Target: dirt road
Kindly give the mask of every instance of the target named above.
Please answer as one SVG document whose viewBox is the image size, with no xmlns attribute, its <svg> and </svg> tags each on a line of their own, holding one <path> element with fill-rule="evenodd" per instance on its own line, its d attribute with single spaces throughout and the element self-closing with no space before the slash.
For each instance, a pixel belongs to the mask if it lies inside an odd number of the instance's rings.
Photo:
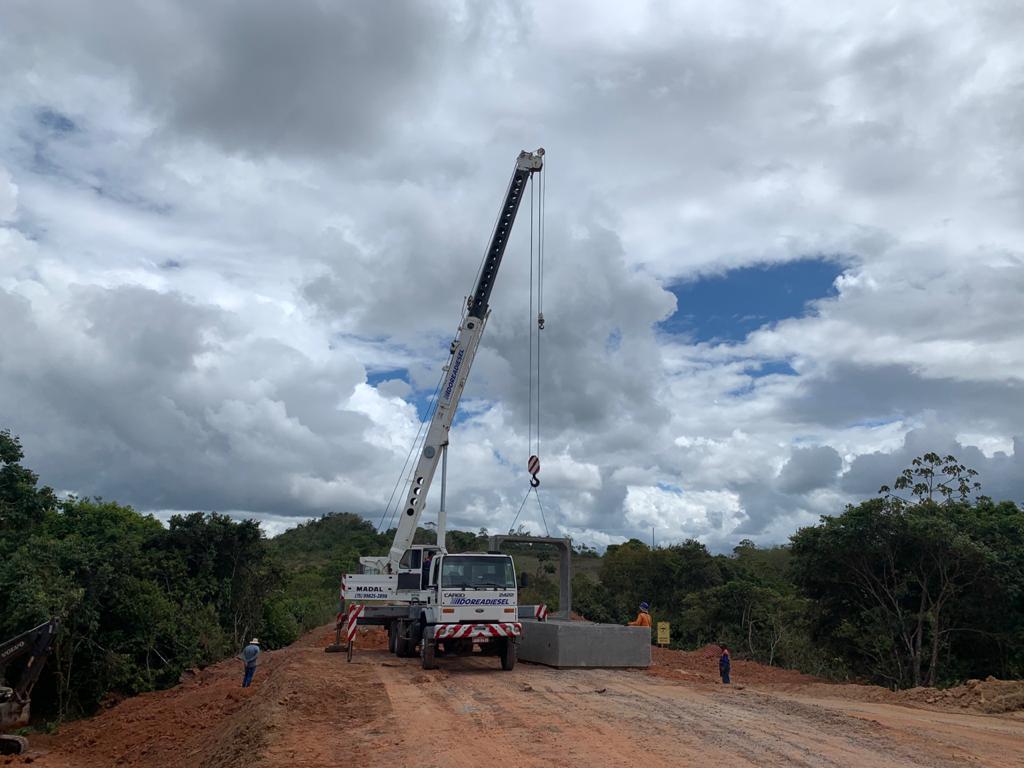
<svg viewBox="0 0 1024 768">
<path fill-rule="evenodd" d="M 439 671 L 423 672 L 415 660 L 397 659 L 383 650 L 358 650 L 351 665 L 341 656 L 321 652 L 327 633 L 320 631 L 281 651 L 270 653 L 251 690 L 237 689 L 239 672 L 231 663 L 209 668 L 198 679 L 173 690 L 131 699 L 91 720 L 68 725 L 58 736 L 38 741 L 34 764 L 46 768 L 96 768 L 115 765 L 292 768 L 326 768 L 340 763 L 367 768 L 410 766 L 457 768 L 482 765 L 615 767 L 636 766 L 871 766 L 1024 766 L 1024 717 L 1020 714 L 989 715 L 921 709 L 844 697 L 845 686 L 763 682 L 728 688 L 713 684 L 711 675 L 682 680 L 685 670 L 669 670 L 662 659 L 654 671 L 554 670 L 522 663 L 511 673 L 500 672 L 497 659 L 442 659 Z"/>
<path fill-rule="evenodd" d="M 381 667 L 382 659 L 364 655 L 359 662 L 376 666 L 393 708 L 387 717 L 360 730 L 359 738 L 372 744 L 378 759 L 366 765 L 475 766 L 510 760 L 520 766 L 568 765 L 595 768 L 629 766 L 677 766 L 691 763 L 703 766 L 903 766 L 1024 765 L 1024 720 L 932 712 L 889 705 L 816 698 L 804 695 L 777 695 L 763 690 L 690 687 L 657 679 L 645 673 L 601 670 L 558 671 L 521 664 L 512 674 L 494 675 L 493 664 L 480 660 L 451 662 L 439 675 L 423 673 L 408 664 Z M 405 726 L 409 737 L 374 740 L 376 735 L 402 733 Z M 421 734 L 429 734 L 432 750 L 424 749 Z"/>
</svg>

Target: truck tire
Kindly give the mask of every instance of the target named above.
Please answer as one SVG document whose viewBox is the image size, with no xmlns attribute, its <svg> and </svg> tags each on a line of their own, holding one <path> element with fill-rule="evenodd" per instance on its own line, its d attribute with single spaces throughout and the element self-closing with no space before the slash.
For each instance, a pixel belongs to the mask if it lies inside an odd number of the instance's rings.
<svg viewBox="0 0 1024 768">
<path fill-rule="evenodd" d="M 415 647 L 407 637 L 409 626 L 408 622 L 403 620 L 395 621 L 395 655 L 401 658 L 406 658 L 410 656 Z"/>
<path fill-rule="evenodd" d="M 437 668 L 437 664 L 435 658 L 435 653 L 436 647 L 435 642 L 424 637 L 421 643 L 421 661 L 422 669 L 427 670 L 432 670 Z"/>
<path fill-rule="evenodd" d="M 409 658 L 416 655 L 416 641 L 415 632 L 418 626 L 412 622 L 405 620 L 400 620 L 394 624 L 398 631 L 394 643 L 395 647 L 394 649 L 395 655 L 401 658 Z"/>
<path fill-rule="evenodd" d="M 394 622 L 388 625 L 388 649 L 391 654 L 396 654 L 397 650 L 396 646 L 397 634 L 396 623 Z"/>
<path fill-rule="evenodd" d="M 512 670 L 515 666 L 517 659 L 517 645 L 510 637 L 504 641 L 501 651 L 501 668 L 506 671 Z"/>
</svg>

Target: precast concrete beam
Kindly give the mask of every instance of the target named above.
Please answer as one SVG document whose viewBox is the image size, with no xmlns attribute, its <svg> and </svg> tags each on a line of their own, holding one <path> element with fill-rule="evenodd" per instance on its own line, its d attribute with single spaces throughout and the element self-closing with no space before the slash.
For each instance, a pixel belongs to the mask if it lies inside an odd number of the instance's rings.
<svg viewBox="0 0 1024 768">
<path fill-rule="evenodd" d="M 544 622 L 521 620 L 523 625 L 518 654 L 519 660 L 560 668 L 648 668 L 651 662 L 651 632 L 649 628 L 551 619 Z"/>
</svg>

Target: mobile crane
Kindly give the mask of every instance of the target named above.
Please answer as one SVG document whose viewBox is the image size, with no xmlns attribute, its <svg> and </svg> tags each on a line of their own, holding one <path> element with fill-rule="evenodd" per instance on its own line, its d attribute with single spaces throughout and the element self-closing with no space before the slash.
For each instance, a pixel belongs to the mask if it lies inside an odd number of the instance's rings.
<svg viewBox="0 0 1024 768">
<path fill-rule="evenodd" d="M 343 577 L 341 593 L 343 601 L 364 604 L 360 623 L 387 626 L 390 651 L 402 657 L 413 656 L 418 645 L 424 670 L 436 667 L 436 654 L 467 654 L 475 651 L 500 655 L 503 670 L 514 668 L 522 626 L 518 619 L 516 572 L 511 556 L 498 553 L 448 554 L 444 546 L 445 528 L 442 512 L 436 545 L 413 545 L 413 540 L 439 460 L 447 448 L 450 428 L 489 317 L 489 299 L 528 180 L 543 169 L 543 148 L 533 152 L 523 151 L 518 156 L 473 294 L 469 298 L 457 337 L 452 341 L 435 409 L 405 495 L 400 503 L 401 514 L 393 543 L 387 556 L 360 558 L 362 573 Z"/>
<path fill-rule="evenodd" d="M 0 644 L 0 755 L 21 754 L 27 747 L 27 740 L 21 736 L 2 734 L 3 730 L 27 725 L 29 720 L 31 692 L 40 675 L 59 628 L 59 621 L 53 619 Z M 12 663 L 20 663 L 20 673 L 9 681 L 14 687 L 7 687 L 7 666 Z"/>
</svg>

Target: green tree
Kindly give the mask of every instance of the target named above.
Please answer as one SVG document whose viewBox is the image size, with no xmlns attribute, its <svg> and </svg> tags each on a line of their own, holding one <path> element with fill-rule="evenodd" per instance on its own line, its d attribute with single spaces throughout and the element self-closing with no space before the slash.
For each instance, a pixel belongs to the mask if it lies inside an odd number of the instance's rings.
<svg viewBox="0 0 1024 768">
<path fill-rule="evenodd" d="M 57 501 L 52 489 L 48 487 L 38 487 L 38 475 L 20 464 L 24 456 L 20 440 L 5 429 L 0 431 L 0 557 L 7 556 L 16 543 L 23 540 L 55 509 Z"/>
<path fill-rule="evenodd" d="M 959 623 L 967 617 L 961 606 L 992 580 L 996 556 L 983 539 L 971 533 L 974 510 L 965 498 L 978 485 L 969 479 L 975 475 L 952 458 L 926 454 L 900 475 L 894 486 L 897 490 L 909 489 L 917 501 L 910 501 L 882 489 L 888 496 L 851 507 L 835 518 L 824 517 L 818 526 L 802 529 L 792 537 L 794 574 L 807 595 L 817 602 L 817 635 L 842 653 L 855 669 L 895 686 L 937 685 L 941 678 L 945 651 L 951 635 L 976 629 Z"/>
</svg>

